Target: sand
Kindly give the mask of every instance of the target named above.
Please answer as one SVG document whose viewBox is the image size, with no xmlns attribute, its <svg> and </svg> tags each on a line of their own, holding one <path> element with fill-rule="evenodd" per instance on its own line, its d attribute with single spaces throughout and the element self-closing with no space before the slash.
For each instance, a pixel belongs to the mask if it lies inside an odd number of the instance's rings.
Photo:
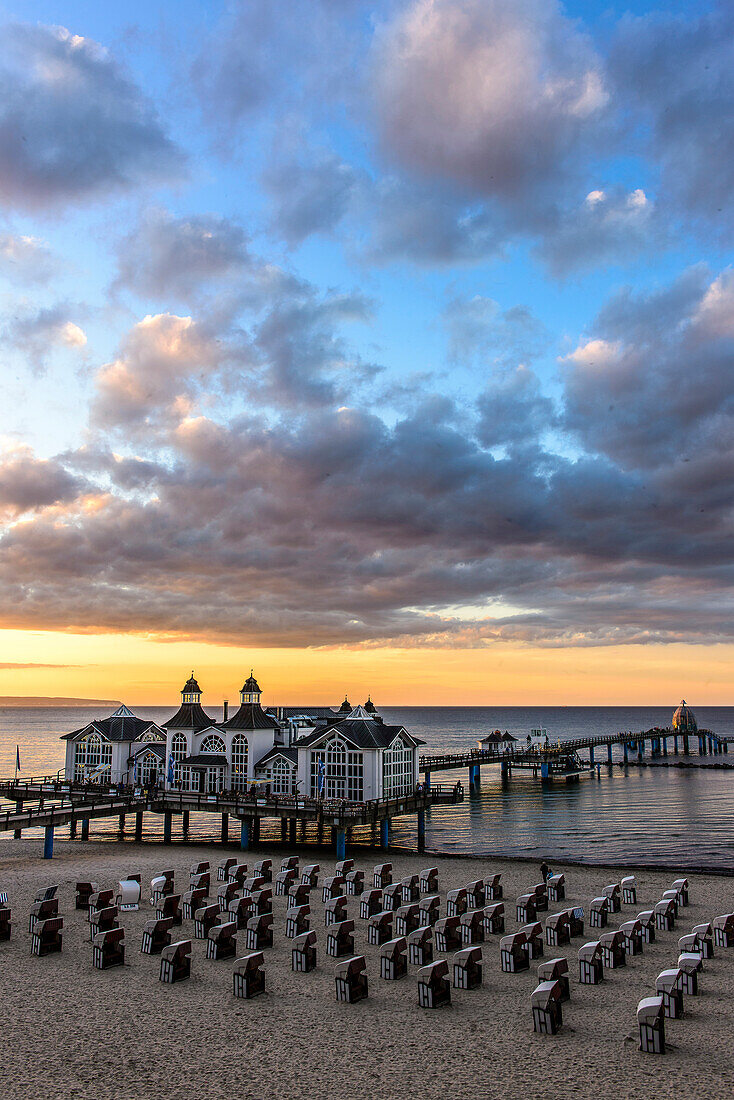
<svg viewBox="0 0 734 1100">
<path fill-rule="evenodd" d="M 161 868 L 175 868 L 178 892 L 187 889 L 190 863 L 209 858 L 215 879 L 218 860 L 236 850 L 207 845 L 175 846 L 58 842 L 53 862 L 41 860 L 37 839 L 0 844 L 0 888 L 9 892 L 13 913 L 13 938 L 0 944 L 0 994 L 3 1011 L 0 1093 L 3 1097 L 128 1098 L 337 1098 L 558 1097 L 729 1097 L 734 1087 L 734 950 L 719 949 L 704 965 L 699 996 L 685 998 L 685 1018 L 666 1022 L 668 1050 L 664 1057 L 639 1053 L 635 1009 L 640 998 L 653 992 L 656 974 L 677 961 L 677 939 L 695 924 L 734 908 L 733 878 L 691 874 L 691 905 L 682 910 L 674 932 L 665 933 L 597 987 L 578 985 L 576 955 L 581 939 L 564 948 L 545 948 L 546 956 L 567 955 L 571 972 L 571 1001 L 564 1005 L 564 1029 L 555 1037 L 534 1035 L 529 1002 L 536 971 L 505 975 L 500 968 L 498 936 L 484 944 L 484 983 L 480 991 L 453 991 L 451 1008 L 419 1010 L 414 967 L 401 982 L 385 982 L 379 977 L 379 948 L 367 945 L 366 922 L 359 920 L 358 899 L 349 898 L 349 916 L 355 918 L 355 952 L 367 955 L 370 998 L 355 1005 L 337 1004 L 334 991 L 334 960 L 326 955 L 320 886 L 312 905 L 312 925 L 319 937 L 319 969 L 307 975 L 291 971 L 291 941 L 284 938 L 285 897 L 274 897 L 276 945 L 266 953 L 267 994 L 247 1002 L 232 997 L 232 961 L 207 961 L 204 941 L 193 941 L 191 980 L 168 986 L 158 982 L 159 958 L 140 954 L 142 926 L 152 914 L 146 897 L 139 912 L 123 914 L 128 954 L 124 968 L 93 970 L 86 914 L 73 908 L 75 880 L 89 878 L 111 887 L 128 872 L 142 872 L 145 884 Z M 537 867 L 523 862 L 432 858 L 355 850 L 355 865 L 367 870 L 388 857 L 401 877 L 433 863 L 439 867 L 441 893 L 501 869 L 509 931 L 515 930 L 514 899 L 537 881 Z M 64 918 L 63 953 L 40 958 L 31 955 L 27 912 L 40 888 L 59 881 L 60 912 Z M 553 866 L 566 872 L 567 899 L 549 910 L 587 903 L 606 883 L 620 879 L 619 869 Z M 676 876 L 667 871 L 638 870 L 638 905 L 610 918 L 610 928 L 653 904 Z M 301 863 L 319 862 L 323 874 L 333 873 L 333 856 L 301 850 Z M 261 848 L 244 856 L 248 864 L 268 855 L 277 870 L 286 849 Z M 186 922 L 176 938 L 193 937 L 193 924 Z"/>
</svg>

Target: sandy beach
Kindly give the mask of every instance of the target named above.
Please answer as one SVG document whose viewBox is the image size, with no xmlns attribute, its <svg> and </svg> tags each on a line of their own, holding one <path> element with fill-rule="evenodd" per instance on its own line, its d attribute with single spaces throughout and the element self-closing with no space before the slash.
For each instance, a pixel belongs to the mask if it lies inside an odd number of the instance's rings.
<svg viewBox="0 0 734 1100">
<path fill-rule="evenodd" d="M 379 977 L 379 948 L 367 945 L 366 922 L 359 919 L 358 899 L 349 898 L 349 916 L 355 918 L 355 953 L 367 955 L 370 998 L 355 1005 L 337 1004 L 334 992 L 334 960 L 326 955 L 321 891 L 312 899 L 312 926 L 319 938 L 318 970 L 306 975 L 291 971 L 291 941 L 284 938 L 285 897 L 274 897 L 275 947 L 265 952 L 267 993 L 248 1002 L 232 998 L 232 961 L 207 961 L 204 942 L 194 940 L 191 979 L 169 987 L 158 982 L 159 958 L 140 954 L 142 925 L 152 915 L 146 889 L 140 911 L 122 914 L 127 949 L 126 966 L 99 972 L 92 967 L 86 913 L 74 909 L 74 884 L 80 878 L 112 887 L 127 873 L 142 872 L 145 887 L 155 872 L 174 867 L 177 893 L 187 889 L 190 863 L 208 858 L 215 873 L 218 861 L 235 848 L 58 842 L 53 862 L 41 860 L 37 840 L 0 844 L 0 888 L 8 892 L 13 911 L 13 937 L 0 945 L 0 993 L 4 1010 L 0 1091 L 6 1097 L 184 1097 L 323 1098 L 473 1097 L 725 1097 L 734 1087 L 734 950 L 717 949 L 715 958 L 706 961 L 698 997 L 686 997 L 684 1019 L 666 1022 L 667 1054 L 662 1057 L 639 1053 L 635 1012 L 638 1000 L 653 992 L 656 974 L 677 961 L 677 939 L 697 923 L 734 908 L 734 881 L 731 877 L 691 876 L 691 905 L 682 910 L 674 932 L 662 933 L 622 970 L 607 971 L 601 986 L 578 985 L 576 951 L 584 940 L 574 939 L 570 948 L 545 948 L 545 957 L 567 955 L 571 974 L 571 1001 L 564 1006 L 564 1027 L 555 1038 L 533 1034 L 529 995 L 536 984 L 535 966 L 520 974 L 501 973 L 498 936 L 483 944 L 484 978 L 480 991 L 452 991 L 452 1006 L 432 1011 L 418 1009 L 415 968 L 400 982 L 385 982 Z M 535 864 L 390 854 L 395 878 L 435 863 L 439 869 L 441 894 L 498 869 L 503 874 L 508 932 L 516 929 L 514 899 L 538 880 Z M 63 953 L 42 958 L 30 955 L 28 911 L 38 890 L 57 881 L 64 924 Z M 620 879 L 619 869 L 553 866 L 567 875 L 567 901 L 550 905 L 551 912 L 576 904 L 587 905 L 606 883 Z M 656 902 L 675 876 L 670 871 L 638 870 L 638 904 L 610 917 L 610 928 Z M 333 872 L 334 857 L 301 851 L 301 863 L 320 862 L 323 875 Z M 381 853 L 356 849 L 355 866 L 371 872 Z M 292 849 L 262 849 L 242 857 L 250 864 L 264 856 L 278 861 Z M 193 937 L 193 925 L 186 921 L 173 938 Z"/>
</svg>

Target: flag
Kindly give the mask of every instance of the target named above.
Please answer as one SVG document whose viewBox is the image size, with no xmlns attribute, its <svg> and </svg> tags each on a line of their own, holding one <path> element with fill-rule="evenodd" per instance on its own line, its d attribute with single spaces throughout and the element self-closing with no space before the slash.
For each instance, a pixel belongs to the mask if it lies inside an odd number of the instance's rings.
<svg viewBox="0 0 734 1100">
<path fill-rule="evenodd" d="M 138 780 L 138 756 L 136 756 L 134 762 L 134 772 L 133 774 L 134 782 L 137 786 Z"/>
<path fill-rule="evenodd" d="M 21 764 L 19 752 L 19 747 L 20 746 L 16 745 L 16 770 L 20 771 L 21 767 Z"/>
<path fill-rule="evenodd" d="M 168 780 L 169 784 L 173 784 L 174 780 L 174 759 L 172 753 L 169 755 L 168 770 Z"/>
<path fill-rule="evenodd" d="M 323 794 L 325 771 L 325 764 L 323 760 L 320 760 L 318 764 L 318 793 Z"/>
</svg>

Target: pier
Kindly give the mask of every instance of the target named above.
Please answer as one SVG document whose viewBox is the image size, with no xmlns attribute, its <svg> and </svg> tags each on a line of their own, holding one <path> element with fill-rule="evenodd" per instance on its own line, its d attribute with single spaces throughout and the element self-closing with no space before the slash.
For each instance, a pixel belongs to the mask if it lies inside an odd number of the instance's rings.
<svg viewBox="0 0 734 1100">
<path fill-rule="evenodd" d="M 652 758 L 668 756 L 669 748 L 673 754 L 690 755 L 692 745 L 697 747 L 699 756 L 726 754 L 734 739 L 703 729 L 690 733 L 682 733 L 669 727 L 637 732 L 567 740 L 542 747 L 498 749 L 469 749 L 464 752 L 420 756 L 419 770 L 423 774 L 426 786 L 430 787 L 432 773 L 468 768 L 470 789 L 475 790 L 480 786 L 480 770 L 482 766 L 499 765 L 503 780 L 509 780 L 514 770 L 528 772 L 545 782 L 557 781 L 574 782 L 600 764 L 614 765 L 614 748 L 621 749 L 622 762 L 627 763 L 632 756 L 642 761 L 647 750 Z M 588 753 L 586 760 L 579 756 L 581 752 Z"/>
<path fill-rule="evenodd" d="M 18 839 L 25 828 L 45 828 L 44 858 L 52 858 L 55 829 L 68 825 L 70 838 L 75 839 L 81 824 L 81 840 L 89 840 L 89 822 L 94 819 L 118 817 L 123 837 L 126 815 L 135 814 L 135 841 L 143 839 L 143 813 L 163 815 L 164 843 L 172 843 L 174 819 L 180 820 L 182 836 L 186 840 L 192 813 L 221 814 L 220 842 L 228 844 L 230 820 L 237 824 L 241 851 L 259 841 L 261 820 L 280 819 L 282 840 L 295 844 L 298 823 L 312 822 L 331 830 L 338 860 L 345 857 L 348 830 L 356 826 L 367 826 L 379 832 L 380 846 L 387 850 L 390 842 L 390 821 L 397 816 L 416 816 L 418 851 L 425 846 L 425 811 L 432 806 L 463 801 L 462 785 L 423 788 L 401 797 L 360 802 L 334 801 L 286 795 L 264 797 L 255 793 L 223 792 L 212 794 L 200 792 L 164 790 L 154 793 L 131 790 L 122 793 L 93 784 L 69 783 L 57 777 L 0 780 L 0 796 L 16 803 L 16 809 L 0 813 L 0 832 L 12 830 Z"/>
</svg>

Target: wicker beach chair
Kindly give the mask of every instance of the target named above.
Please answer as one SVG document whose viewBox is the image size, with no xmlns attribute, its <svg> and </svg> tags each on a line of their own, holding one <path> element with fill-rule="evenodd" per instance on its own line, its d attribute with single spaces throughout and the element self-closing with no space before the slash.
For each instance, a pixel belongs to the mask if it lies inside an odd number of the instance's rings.
<svg viewBox="0 0 734 1100">
<path fill-rule="evenodd" d="M 524 932 L 517 932 L 503 937 L 500 941 L 500 954 L 501 968 L 503 972 L 512 973 L 529 969 L 530 957 L 528 944 Z"/>
<path fill-rule="evenodd" d="M 317 964 L 317 950 L 316 946 L 317 940 L 316 933 L 310 930 L 298 935 L 294 941 L 292 952 L 292 970 L 298 972 L 309 972 L 315 969 Z"/>
<path fill-rule="evenodd" d="M 597 941 L 589 941 L 578 950 L 577 954 L 579 965 L 579 984 L 599 984 L 604 979 L 603 968 L 603 958 L 601 944 Z"/>
<path fill-rule="evenodd" d="M 439 888 L 438 884 L 439 882 L 438 868 L 434 867 L 422 869 L 419 873 L 419 888 L 422 895 L 428 894 L 433 895 L 437 893 Z"/>
<path fill-rule="evenodd" d="M 292 907 L 310 903 L 310 897 L 312 886 L 306 883 L 302 882 L 299 884 L 294 884 L 290 889 L 288 894 L 289 904 Z"/>
<path fill-rule="evenodd" d="M 593 898 L 589 906 L 589 917 L 588 922 L 590 928 L 606 928 L 608 920 L 609 899 L 605 896 Z"/>
<path fill-rule="evenodd" d="M 427 965 L 433 961 L 433 953 L 432 930 L 431 926 L 421 926 L 407 936 L 408 956 L 410 964 L 421 967 Z"/>
<path fill-rule="evenodd" d="M 453 987 L 467 990 L 480 987 L 482 983 L 482 948 L 478 946 L 470 946 L 458 951 L 453 957 L 452 963 L 453 977 Z"/>
<path fill-rule="evenodd" d="M 549 901 L 556 903 L 565 898 L 565 875 L 561 873 L 550 876 L 546 883 L 547 887 L 547 893 Z"/>
<path fill-rule="evenodd" d="M 460 888 L 448 891 L 447 896 L 446 909 L 447 917 L 454 917 L 459 918 L 468 908 L 468 896 L 466 887 Z"/>
<path fill-rule="evenodd" d="M 287 896 L 290 890 L 297 883 L 297 870 L 293 868 L 289 868 L 276 874 L 273 881 L 274 891 L 276 896 Z"/>
<path fill-rule="evenodd" d="M 346 875 L 354 869 L 354 859 L 345 859 L 335 863 L 335 875 L 346 878 Z"/>
<path fill-rule="evenodd" d="M 531 1003 L 534 1031 L 540 1034 L 555 1035 L 562 1024 L 562 996 L 561 983 L 553 980 L 547 980 L 541 982 L 531 994 Z"/>
<path fill-rule="evenodd" d="M 383 980 L 397 980 L 407 975 L 407 942 L 405 937 L 401 936 L 387 941 L 380 949 L 380 975 Z"/>
<path fill-rule="evenodd" d="M 344 877 L 340 875 L 324 877 L 322 888 L 322 900 L 324 904 L 334 898 L 344 896 L 346 884 Z"/>
<path fill-rule="evenodd" d="M 207 959 L 220 960 L 235 957 L 237 946 L 236 942 L 237 926 L 236 921 L 226 921 L 210 928 L 208 933 L 206 955 Z"/>
<path fill-rule="evenodd" d="M 604 969 L 617 969 L 626 965 L 625 934 L 620 931 L 608 931 L 600 934 L 599 941 L 602 952 L 602 961 Z"/>
<path fill-rule="evenodd" d="M 262 952 L 254 952 L 237 959 L 233 971 L 233 996 L 239 999 L 250 999 L 265 992 L 265 981 L 264 958 Z"/>
<path fill-rule="evenodd" d="M 339 1002 L 354 1003 L 368 996 L 368 983 L 364 956 L 353 956 L 353 957 L 341 960 L 335 967 L 336 1000 Z"/>
<path fill-rule="evenodd" d="M 235 923 L 238 930 L 245 930 L 249 919 L 252 915 L 253 903 L 251 897 L 233 898 L 227 910 L 229 919 Z"/>
<path fill-rule="evenodd" d="M 218 864 L 217 877 L 218 882 L 227 882 L 230 868 L 238 863 L 237 858 L 229 857 Z"/>
<path fill-rule="evenodd" d="M 310 905 L 306 904 L 302 904 L 288 909 L 286 913 L 285 928 L 285 934 L 286 938 L 295 939 L 310 930 Z"/>
<path fill-rule="evenodd" d="M 717 915 L 712 922 L 713 935 L 715 945 L 726 949 L 734 946 L 734 913 Z"/>
<path fill-rule="evenodd" d="M 534 893 L 527 893 L 519 896 L 516 900 L 516 919 L 518 923 L 523 924 L 534 921 L 537 915 L 536 896 Z"/>
<path fill-rule="evenodd" d="M 683 976 L 681 969 L 677 967 L 664 970 L 656 977 L 656 993 L 662 996 L 665 1018 L 680 1019 L 684 1013 L 682 980 Z"/>
<path fill-rule="evenodd" d="M 335 957 L 342 957 L 352 955 L 354 951 L 354 920 L 344 920 L 330 926 L 327 931 L 326 946 L 326 954 Z"/>
<path fill-rule="evenodd" d="M 416 874 L 405 876 L 401 881 L 401 896 L 400 898 L 401 904 L 406 905 L 419 901 L 421 894 L 419 882 L 419 876 Z"/>
<path fill-rule="evenodd" d="M 58 916 L 58 911 L 59 903 L 58 898 L 54 897 L 49 899 L 41 901 L 36 901 L 32 906 L 29 915 L 28 933 L 33 933 L 35 926 L 37 922 L 47 920 Z"/>
<path fill-rule="evenodd" d="M 170 919 L 146 920 L 143 931 L 141 953 L 148 954 L 160 954 L 164 948 L 170 944 L 172 937 L 171 933 L 172 923 Z"/>
<path fill-rule="evenodd" d="M 641 954 L 643 951 L 643 938 L 641 922 L 637 919 L 632 919 L 621 924 L 619 930 L 622 934 L 624 938 L 624 948 L 627 955 L 634 956 Z"/>
<path fill-rule="evenodd" d="M 180 910 L 181 896 L 177 894 L 168 894 L 162 900 L 156 908 L 156 915 L 158 919 L 171 918 L 175 927 L 181 925 L 183 918 Z"/>
<path fill-rule="evenodd" d="M 196 939 L 207 940 L 209 929 L 218 923 L 223 912 L 228 912 L 228 910 L 221 910 L 219 905 L 213 904 L 203 906 L 199 909 L 194 911 L 194 935 Z"/>
<path fill-rule="evenodd" d="M 501 883 L 502 873 L 496 873 L 485 877 L 485 892 L 487 901 L 500 901 L 503 897 L 503 887 Z"/>
<path fill-rule="evenodd" d="M 271 912 L 251 917 L 247 922 L 246 935 L 246 946 L 248 951 L 259 951 L 273 946 L 273 916 Z"/>
<path fill-rule="evenodd" d="M 326 902 L 324 908 L 324 923 L 327 928 L 334 924 L 338 924 L 347 919 L 347 899 L 346 895 L 334 897 Z"/>
<path fill-rule="evenodd" d="M 364 891 L 365 872 L 361 870 L 352 870 L 345 875 L 347 894 L 354 896 L 361 896 Z"/>
<path fill-rule="evenodd" d="M 183 940 L 170 944 L 162 949 L 159 979 L 162 983 L 170 984 L 190 978 L 192 940 Z"/>
<path fill-rule="evenodd" d="M 202 887 L 192 888 L 185 892 L 182 898 L 181 907 L 183 919 L 188 920 L 192 920 L 196 911 L 200 909 L 206 904 L 208 895 L 206 889 Z"/>
<path fill-rule="evenodd" d="M 93 966 L 100 970 L 124 964 L 125 952 L 125 934 L 124 929 L 119 927 L 98 933 L 95 937 L 93 943 Z"/>
<path fill-rule="evenodd" d="M 99 888 L 97 882 L 85 881 L 78 881 L 76 884 L 75 909 L 80 910 L 87 911 L 89 907 L 90 898 L 92 894 L 97 893 Z"/>
<path fill-rule="evenodd" d="M 637 1020 L 639 1028 L 640 1042 L 639 1050 L 649 1053 L 665 1053 L 664 1000 L 662 996 L 642 998 L 637 1007 Z"/>
<path fill-rule="evenodd" d="M 299 857 L 294 855 L 294 856 L 285 857 L 281 862 L 280 870 L 283 872 L 290 870 L 294 870 L 298 876 L 299 864 Z"/>
<path fill-rule="evenodd" d="M 545 923 L 545 933 L 546 943 L 550 946 L 561 946 L 570 943 L 571 938 L 571 934 L 569 914 L 568 910 L 564 910 L 548 916 Z"/>
<path fill-rule="evenodd" d="M 420 918 L 420 909 L 418 904 L 414 903 L 410 904 L 402 904 L 395 912 L 395 935 L 398 937 L 407 936 L 423 923 Z"/>
<path fill-rule="evenodd" d="M 273 878 L 272 867 L 272 859 L 263 859 L 254 863 L 253 873 L 264 879 L 266 883 L 271 883 Z"/>
<path fill-rule="evenodd" d="M 430 963 L 418 970 L 417 977 L 419 1006 L 425 1008 L 437 1008 L 451 1003 L 451 989 L 449 977 L 449 963 L 445 960 Z"/>
<path fill-rule="evenodd" d="M 560 1001 L 570 1001 L 570 982 L 568 962 L 565 956 L 542 961 L 537 968 L 538 982 L 551 981 L 557 981 L 560 986 Z"/>
<path fill-rule="evenodd" d="M 438 920 L 433 927 L 435 950 L 443 953 L 457 950 L 461 945 L 460 918 L 457 914 L 457 916 L 449 916 Z"/>
<path fill-rule="evenodd" d="M 635 876 L 626 876 L 621 879 L 622 902 L 626 905 L 633 905 L 637 903 L 636 882 Z"/>
<path fill-rule="evenodd" d="M 110 930 L 119 927 L 118 920 L 119 912 L 117 906 L 109 906 L 103 909 L 90 911 L 90 942 L 94 941 L 95 936 L 101 932 Z"/>
<path fill-rule="evenodd" d="M 494 902 L 485 906 L 482 912 L 485 939 L 491 935 L 503 935 L 505 931 L 505 908 L 503 902 Z"/>
<path fill-rule="evenodd" d="M 393 928 L 393 912 L 385 910 L 376 914 L 369 918 L 367 930 L 369 944 L 375 946 L 380 946 L 392 938 Z"/>
<path fill-rule="evenodd" d="M 383 891 L 380 889 L 369 889 L 364 892 L 361 898 L 360 905 L 360 918 L 367 920 L 379 913 L 383 911 Z"/>
<path fill-rule="evenodd" d="M 392 884 L 392 871 L 393 867 L 392 863 L 383 863 L 375 866 L 373 870 L 373 884 L 374 888 L 383 889 Z"/>
<path fill-rule="evenodd" d="M 462 943 L 464 947 L 469 947 L 484 942 L 484 914 L 482 909 L 473 909 L 464 914 L 460 918 L 460 931 Z"/>
<path fill-rule="evenodd" d="M 251 897 L 253 913 L 259 915 L 268 914 L 272 913 L 272 890 L 268 887 L 251 892 Z"/>
<path fill-rule="evenodd" d="M 320 870 L 320 865 L 316 864 L 311 865 L 307 865 L 302 869 L 301 876 L 301 884 L 310 888 L 316 888 L 318 885 L 318 878 Z"/>
<path fill-rule="evenodd" d="M 699 953 L 693 952 L 681 952 L 678 957 L 677 963 L 678 967 L 681 971 L 681 988 L 685 994 L 694 996 L 698 994 L 698 976 L 702 969 L 702 959 Z"/>
<path fill-rule="evenodd" d="M 419 903 L 419 917 L 420 925 L 434 925 L 440 916 L 441 899 L 439 895 L 431 895 L 433 896 L 423 897 Z"/>
<path fill-rule="evenodd" d="M 32 933 L 31 950 L 33 955 L 42 956 L 62 951 L 63 917 L 54 917 L 46 920 L 37 922 Z"/>
<path fill-rule="evenodd" d="M 383 905 L 385 910 L 394 912 L 399 908 L 402 902 L 402 886 L 399 881 L 383 887 Z"/>
</svg>

